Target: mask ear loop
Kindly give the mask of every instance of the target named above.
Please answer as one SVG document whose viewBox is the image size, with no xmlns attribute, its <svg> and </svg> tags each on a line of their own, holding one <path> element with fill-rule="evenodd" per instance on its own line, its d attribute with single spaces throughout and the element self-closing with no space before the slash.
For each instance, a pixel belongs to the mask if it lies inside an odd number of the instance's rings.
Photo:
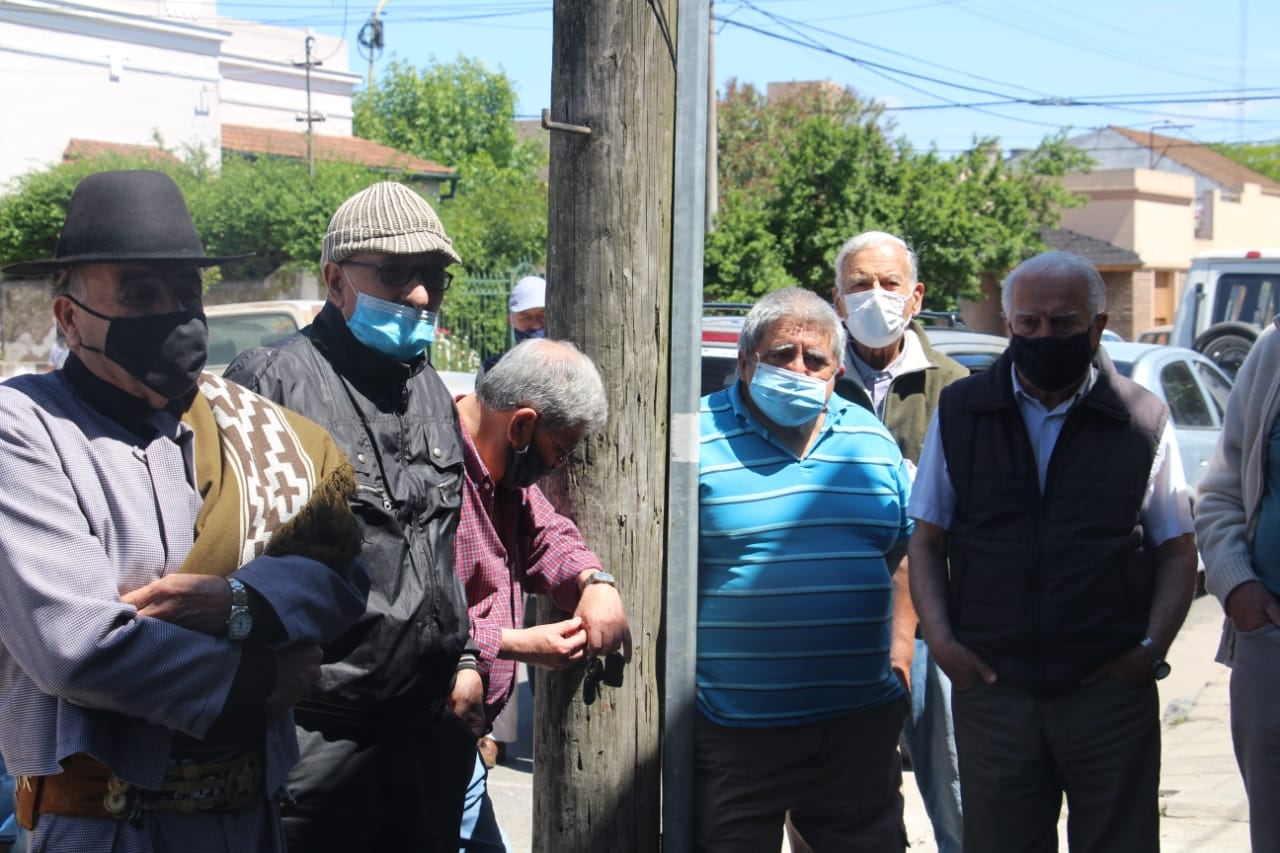
<svg viewBox="0 0 1280 853">
<path fill-rule="evenodd" d="M 525 456 L 534 444 L 534 433 L 536 430 L 536 420 L 537 416 L 535 410 L 535 416 L 534 425 L 531 429 L 529 441 L 521 448 L 514 447 L 514 440 L 511 433 L 509 424 L 507 440 L 511 442 L 513 452 L 520 456 Z"/>
</svg>

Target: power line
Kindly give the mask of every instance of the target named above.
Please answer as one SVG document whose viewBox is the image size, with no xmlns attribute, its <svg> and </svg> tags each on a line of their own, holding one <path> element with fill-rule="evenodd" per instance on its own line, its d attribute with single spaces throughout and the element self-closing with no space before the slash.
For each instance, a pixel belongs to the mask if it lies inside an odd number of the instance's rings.
<svg viewBox="0 0 1280 853">
<path fill-rule="evenodd" d="M 1122 100 L 1108 101 L 1070 97 L 1012 101 L 1008 100 L 983 102 L 918 105 L 884 106 L 885 111 L 912 111 L 997 106 L 1017 104 L 1054 107 L 1087 107 L 1091 108 L 1145 105 L 1157 106 L 1163 104 L 1194 103 L 1228 103 L 1260 101 L 1280 101 L 1280 94 L 1239 97 L 1227 95 L 1217 97 L 1172 99 Z"/>
<path fill-rule="evenodd" d="M 959 69 L 923 59 L 916 55 L 894 50 L 886 47 L 854 38 L 832 30 L 816 26 L 808 22 L 784 18 L 765 11 L 748 0 L 740 0 L 739 7 L 746 6 L 780 24 L 785 21 L 792 25 L 788 28 L 795 32 L 795 27 L 801 27 L 819 34 L 851 43 L 864 48 L 911 60 L 922 65 L 939 69 L 1002 87 L 1011 87 L 1041 95 L 1045 93 L 1016 84 L 996 80 Z M 910 8 L 920 8 L 936 5 L 940 3 L 930 3 Z M 945 0 L 946 5 L 955 0 Z"/>
<path fill-rule="evenodd" d="M 913 109 L 967 109 L 1003 120 L 1061 129 L 1065 123 L 1042 122 L 993 112 L 986 108 L 996 106 L 1086 106 L 1144 115 L 1159 115 L 1171 118 L 1205 120 L 1204 116 L 1175 113 L 1165 110 L 1138 110 L 1126 108 L 1128 101 L 1105 102 L 1077 103 L 1080 99 L 1051 98 L 1025 98 L 991 90 L 952 82 L 890 66 L 844 53 L 805 35 L 800 38 L 794 38 L 729 18 L 717 19 L 723 23 L 751 31 L 760 35 L 847 60 L 895 83 L 944 102 L 938 105 L 921 105 Z M 992 102 L 961 103 L 894 78 L 895 73 L 941 85 L 993 96 L 1001 100 Z M 792 32 L 797 31 L 790 21 L 759 8 L 747 0 L 743 0 L 741 7 L 749 8 Z M 1204 102 L 1236 102 L 1239 96 L 1208 99 Z M 910 111 L 894 107 L 885 106 L 885 111 Z M 1156 100 L 1150 104 L 1156 106 L 1169 101 Z"/>
</svg>

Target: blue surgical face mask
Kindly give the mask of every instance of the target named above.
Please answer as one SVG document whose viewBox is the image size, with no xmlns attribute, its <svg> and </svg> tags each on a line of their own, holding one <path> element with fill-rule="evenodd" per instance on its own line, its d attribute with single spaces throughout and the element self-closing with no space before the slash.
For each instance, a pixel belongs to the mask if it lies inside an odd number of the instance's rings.
<svg viewBox="0 0 1280 853">
<path fill-rule="evenodd" d="M 828 380 L 818 379 L 763 363 L 757 362 L 749 390 L 752 401 L 768 419 L 782 427 L 796 427 L 814 421 L 824 410 L 829 395 Z"/>
<path fill-rule="evenodd" d="M 356 308 L 347 323 L 355 338 L 370 348 L 399 362 L 407 362 L 420 355 L 434 339 L 437 313 L 379 299 L 357 290 Z"/>
<path fill-rule="evenodd" d="M 513 335 L 517 343 L 530 339 L 540 339 L 545 338 L 545 328 L 537 328 L 521 331 L 523 330 L 513 329 Z"/>
</svg>

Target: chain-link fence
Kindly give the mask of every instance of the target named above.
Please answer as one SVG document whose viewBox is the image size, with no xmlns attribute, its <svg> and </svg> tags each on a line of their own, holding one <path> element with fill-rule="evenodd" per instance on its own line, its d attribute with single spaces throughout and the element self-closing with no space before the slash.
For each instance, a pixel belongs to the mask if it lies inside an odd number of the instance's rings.
<svg viewBox="0 0 1280 853">
<path fill-rule="evenodd" d="M 508 297 L 515 284 L 522 276 L 540 274 L 534 266 L 526 261 L 507 271 L 459 273 L 447 293 L 437 326 L 437 336 L 431 352 L 432 365 L 439 370 L 475 372 L 486 357 L 503 352 L 512 345 L 513 339 L 508 323 Z"/>
</svg>

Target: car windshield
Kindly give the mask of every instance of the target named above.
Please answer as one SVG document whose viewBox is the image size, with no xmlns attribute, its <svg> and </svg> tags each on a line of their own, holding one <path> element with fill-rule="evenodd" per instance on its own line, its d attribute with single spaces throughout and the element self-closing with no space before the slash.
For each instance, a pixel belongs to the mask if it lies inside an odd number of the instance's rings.
<svg viewBox="0 0 1280 853">
<path fill-rule="evenodd" d="M 265 312 L 257 314 L 231 315 L 211 315 L 207 316 L 209 344 L 209 364 L 228 364 L 236 355 L 249 349 L 278 342 L 296 332 L 298 327 L 292 316 L 284 312 Z"/>
<path fill-rule="evenodd" d="M 1280 296 L 1280 283 L 1274 275 L 1255 273 L 1225 273 L 1219 276 L 1213 310 L 1213 322 L 1243 322 L 1260 326 L 1267 322 L 1280 311 L 1277 301 Z"/>
</svg>

